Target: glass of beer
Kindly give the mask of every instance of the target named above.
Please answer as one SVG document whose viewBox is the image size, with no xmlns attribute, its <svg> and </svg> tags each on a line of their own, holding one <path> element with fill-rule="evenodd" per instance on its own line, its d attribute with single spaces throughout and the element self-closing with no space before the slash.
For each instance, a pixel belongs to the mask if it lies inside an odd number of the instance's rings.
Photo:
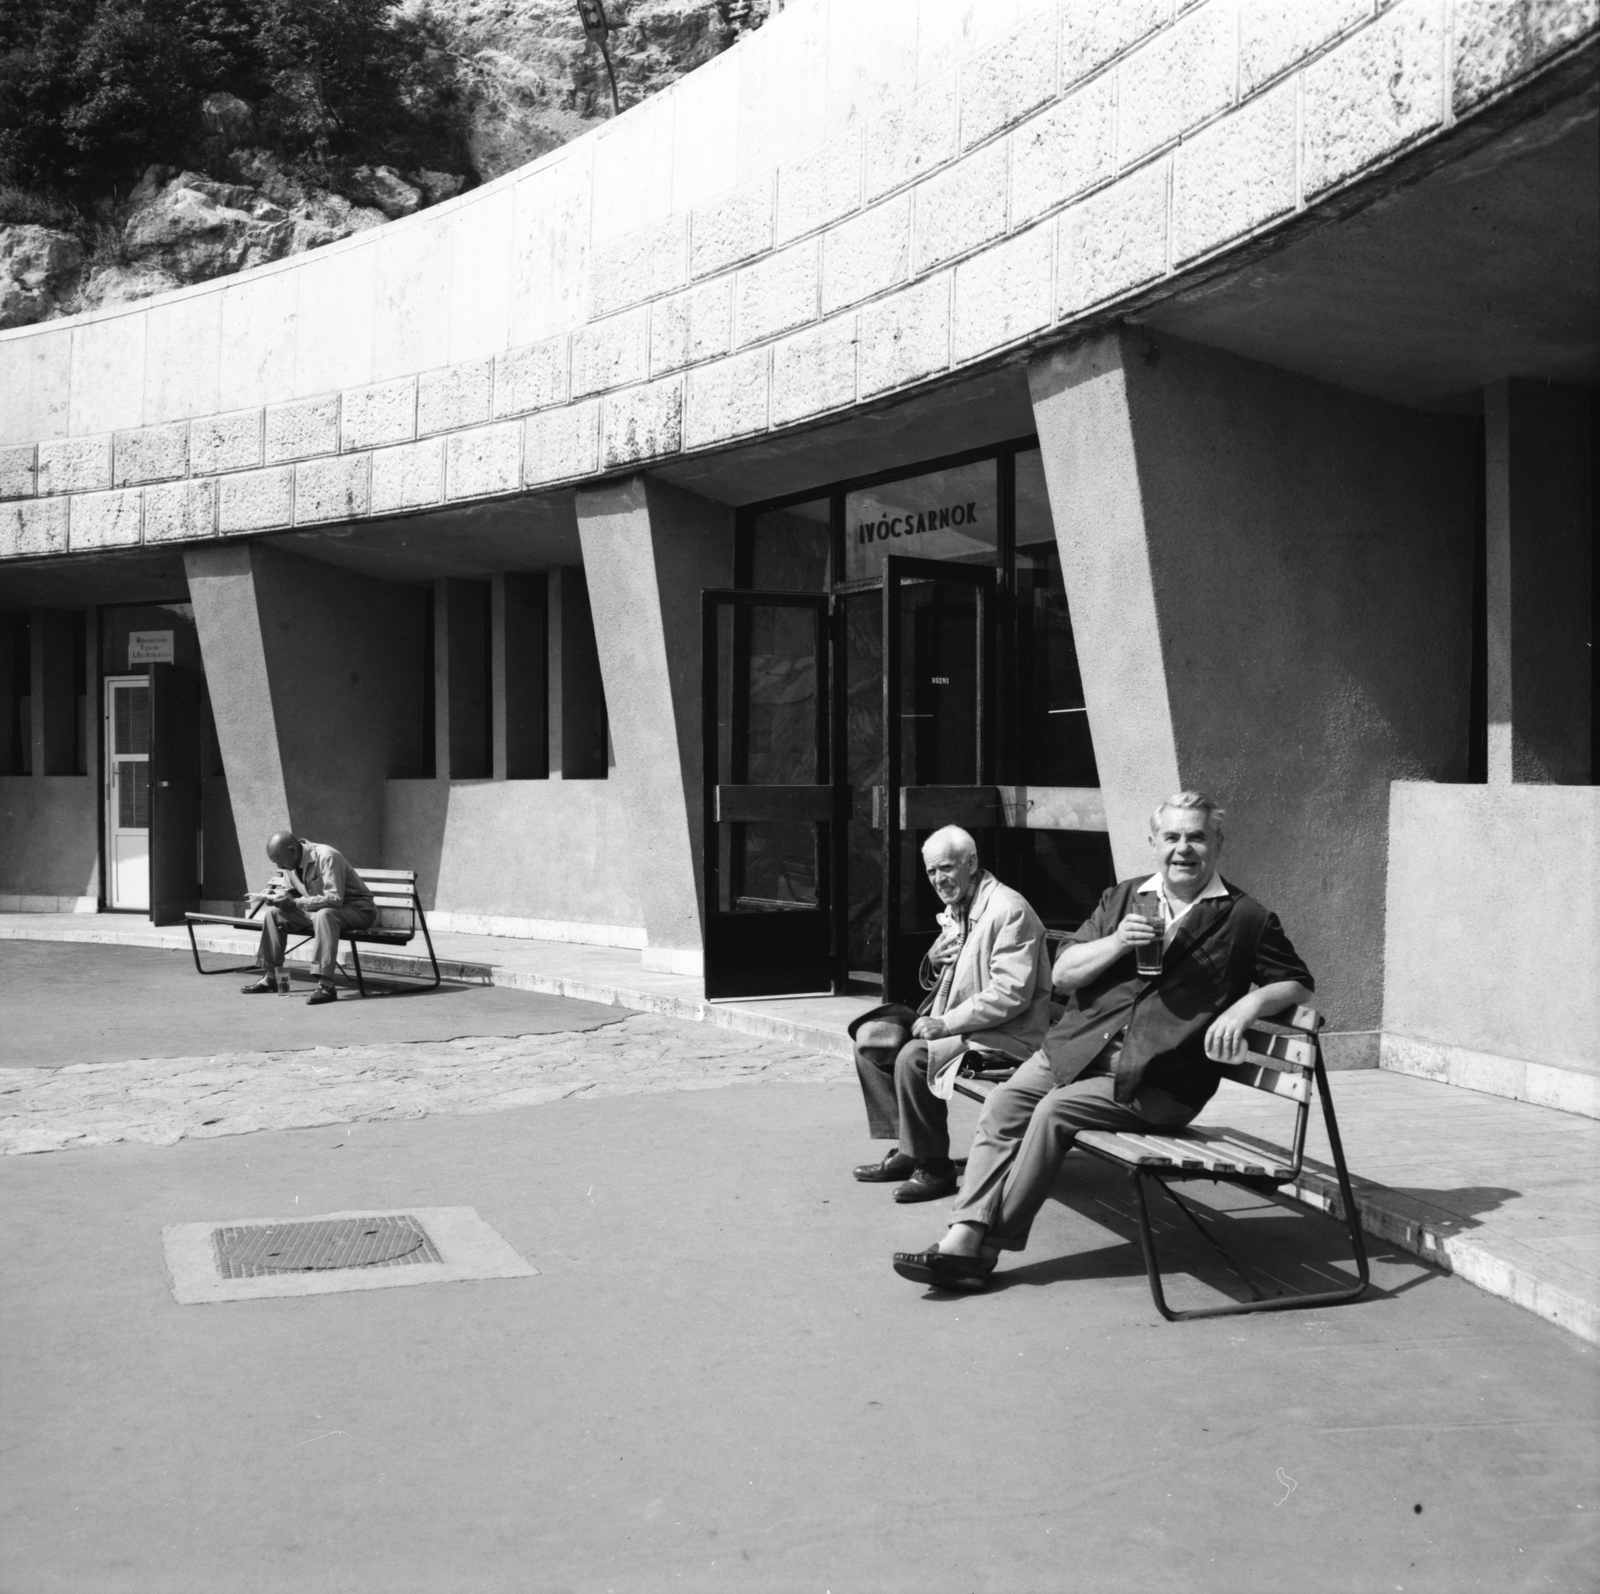
<svg viewBox="0 0 1600 1594">
<path fill-rule="evenodd" d="M 1139 911 L 1154 932 L 1156 938 L 1150 942 L 1138 944 L 1135 948 L 1136 972 L 1142 976 L 1152 977 L 1160 974 L 1162 965 L 1164 925 L 1159 899 L 1145 899 L 1139 903 Z"/>
</svg>

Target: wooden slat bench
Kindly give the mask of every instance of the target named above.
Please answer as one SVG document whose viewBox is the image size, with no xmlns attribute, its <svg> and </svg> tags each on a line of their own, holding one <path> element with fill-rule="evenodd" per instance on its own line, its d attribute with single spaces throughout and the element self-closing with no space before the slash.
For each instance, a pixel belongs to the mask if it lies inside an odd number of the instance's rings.
<svg viewBox="0 0 1600 1594">
<path fill-rule="evenodd" d="M 1156 1307 L 1168 1321 L 1337 1304 L 1359 1299 L 1369 1284 L 1368 1261 L 1324 1067 L 1319 1036 L 1324 1020 L 1313 1008 L 1298 1007 L 1284 1019 L 1246 1031 L 1247 1061 L 1219 1066 L 1224 1077 L 1295 1103 L 1290 1153 L 1285 1157 L 1239 1137 L 1236 1131 L 1206 1126 L 1147 1132 L 1085 1130 L 1076 1135 L 1076 1147 L 1129 1171 L 1150 1288 Z M 1342 1289 L 1266 1297 L 1170 1187 L 1171 1183 L 1204 1177 L 1268 1195 L 1297 1180 L 1301 1170 L 1313 1088 L 1320 1101 L 1358 1274 L 1357 1283 Z M 1223 1306 L 1177 1311 L 1166 1304 L 1146 1196 L 1146 1182 L 1157 1184 L 1246 1284 L 1254 1299 Z M 954 1088 L 980 1102 L 1013 1071 L 1008 1068 L 962 1075 Z"/>
<path fill-rule="evenodd" d="M 433 973 L 432 987 L 441 984 L 441 973 L 422 906 L 415 871 L 357 868 L 356 872 L 371 891 L 378 913 L 377 923 L 365 930 L 342 932 L 342 939 L 350 945 L 355 980 L 362 998 L 367 996 L 357 943 L 395 948 L 409 945 L 419 930 L 424 938 Z M 195 965 L 200 974 L 252 972 L 259 964 L 207 970 L 202 964 L 195 933 L 195 925 L 221 925 L 260 931 L 260 918 L 192 913 L 184 914 Z M 285 954 L 307 944 L 311 937 L 303 935 Z"/>
</svg>

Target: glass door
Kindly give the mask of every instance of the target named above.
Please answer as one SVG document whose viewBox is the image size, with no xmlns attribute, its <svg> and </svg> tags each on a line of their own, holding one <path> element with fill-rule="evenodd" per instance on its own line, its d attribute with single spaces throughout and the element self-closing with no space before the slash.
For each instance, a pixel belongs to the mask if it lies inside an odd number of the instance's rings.
<svg viewBox="0 0 1600 1594">
<path fill-rule="evenodd" d="M 105 835 L 107 906 L 113 909 L 148 910 L 150 903 L 150 775 L 151 717 L 150 684 L 146 676 L 105 679 L 106 806 Z"/>
<path fill-rule="evenodd" d="M 715 998 L 827 992 L 840 987 L 832 921 L 837 836 L 849 788 L 832 780 L 829 740 L 831 608 L 828 597 L 784 592 L 709 592 L 703 598 L 705 965 L 706 995 Z"/>
<path fill-rule="evenodd" d="M 886 1000 L 919 1001 L 918 966 L 936 934 L 934 919 L 942 907 L 923 873 L 919 849 L 929 833 L 946 824 L 956 824 L 974 834 L 984 860 L 995 858 L 995 835 L 1001 823 L 1000 794 L 994 783 L 993 715 L 995 567 L 891 556 L 883 561 L 883 790 L 878 804 L 882 843 L 883 917 L 883 984 Z"/>
</svg>

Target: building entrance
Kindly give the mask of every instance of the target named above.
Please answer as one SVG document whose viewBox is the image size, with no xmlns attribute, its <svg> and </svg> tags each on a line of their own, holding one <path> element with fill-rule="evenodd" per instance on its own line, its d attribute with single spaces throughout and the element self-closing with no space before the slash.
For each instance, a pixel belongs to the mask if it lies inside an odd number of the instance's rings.
<svg viewBox="0 0 1600 1594">
<path fill-rule="evenodd" d="M 1001 451 L 835 488 L 823 496 L 756 507 L 740 516 L 736 589 L 704 595 L 705 906 L 707 995 L 729 997 L 854 989 L 916 999 L 918 963 L 933 938 L 939 904 L 923 874 L 919 847 L 936 827 L 957 823 L 977 837 L 985 864 L 1028 895 L 1047 923 L 1066 930 L 1082 920 L 1111 879 L 1111 862 L 1071 629 L 1037 450 L 1029 439 Z"/>
</svg>

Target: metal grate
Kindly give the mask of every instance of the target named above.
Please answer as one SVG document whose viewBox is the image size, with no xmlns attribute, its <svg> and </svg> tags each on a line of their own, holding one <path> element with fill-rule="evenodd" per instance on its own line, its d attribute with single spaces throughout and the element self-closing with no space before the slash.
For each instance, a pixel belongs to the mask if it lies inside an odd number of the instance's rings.
<svg viewBox="0 0 1600 1594">
<path fill-rule="evenodd" d="M 380 1217 L 296 1222 L 275 1225 L 219 1228 L 212 1232 L 219 1272 L 224 1279 L 276 1276 L 284 1273 L 440 1263 L 443 1259 L 417 1218 L 407 1215 L 385 1215 Z"/>
</svg>

